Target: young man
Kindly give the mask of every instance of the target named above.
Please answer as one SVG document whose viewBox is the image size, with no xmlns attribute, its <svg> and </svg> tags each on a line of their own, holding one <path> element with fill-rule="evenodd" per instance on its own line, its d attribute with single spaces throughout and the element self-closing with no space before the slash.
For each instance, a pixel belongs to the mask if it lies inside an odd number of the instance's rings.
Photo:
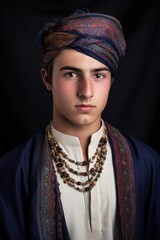
<svg viewBox="0 0 160 240">
<path fill-rule="evenodd" d="M 111 85 L 117 69 L 119 60 L 125 53 L 125 42 L 120 22 L 112 16 L 96 13 L 91 13 L 85 9 L 75 12 L 69 16 L 46 24 L 40 32 L 39 37 L 43 47 L 43 57 L 44 65 L 41 71 L 42 78 L 47 89 L 52 92 L 53 106 L 53 117 L 46 130 L 36 134 L 26 143 L 18 147 L 0 159 L 0 239 L 14 239 L 18 240 L 27 239 L 42 239 L 46 240 L 55 239 L 88 240 L 92 239 L 99 240 L 127 239 L 132 240 L 160 240 L 160 223 L 159 219 L 160 213 L 160 157 L 155 151 L 135 138 L 124 135 L 118 130 L 101 119 L 101 115 L 106 105 Z"/>
</svg>

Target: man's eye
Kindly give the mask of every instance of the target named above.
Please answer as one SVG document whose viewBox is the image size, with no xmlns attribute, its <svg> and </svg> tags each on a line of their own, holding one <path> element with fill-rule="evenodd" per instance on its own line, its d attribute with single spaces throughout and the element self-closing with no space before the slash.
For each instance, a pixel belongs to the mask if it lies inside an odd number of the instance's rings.
<svg viewBox="0 0 160 240">
<path fill-rule="evenodd" d="M 67 77 L 72 78 L 76 78 L 77 76 L 77 74 L 73 72 L 69 72 L 65 74 Z"/>
<path fill-rule="evenodd" d="M 101 79 L 105 77 L 104 74 L 98 73 L 96 74 L 96 78 Z"/>
</svg>

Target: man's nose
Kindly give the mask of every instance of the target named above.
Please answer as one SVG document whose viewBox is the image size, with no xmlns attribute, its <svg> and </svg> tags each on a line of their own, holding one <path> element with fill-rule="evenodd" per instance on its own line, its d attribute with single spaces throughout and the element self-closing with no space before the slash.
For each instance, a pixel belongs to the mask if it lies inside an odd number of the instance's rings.
<svg viewBox="0 0 160 240">
<path fill-rule="evenodd" d="M 89 98 L 93 97 L 94 93 L 93 88 L 93 83 L 91 77 L 83 77 L 83 79 L 81 79 L 78 87 L 78 96 L 82 98 Z"/>
</svg>

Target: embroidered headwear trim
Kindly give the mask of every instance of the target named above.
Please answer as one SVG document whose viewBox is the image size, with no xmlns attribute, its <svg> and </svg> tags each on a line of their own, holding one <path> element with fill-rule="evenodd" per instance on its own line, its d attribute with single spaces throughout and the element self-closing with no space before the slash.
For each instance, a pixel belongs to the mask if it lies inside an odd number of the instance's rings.
<svg viewBox="0 0 160 240">
<path fill-rule="evenodd" d="M 122 28 L 120 21 L 116 18 L 112 16 L 99 13 L 91 13 L 86 9 L 76 11 L 72 14 L 67 17 L 58 19 L 54 19 L 52 22 L 48 22 L 44 27 L 38 34 L 38 39 L 43 47 L 43 61 L 45 66 L 57 56 L 62 50 L 67 49 L 73 49 L 94 58 L 99 61 L 106 65 L 110 69 L 112 76 L 114 76 L 118 67 L 119 58 L 125 55 L 126 44 L 125 41 Z"/>
</svg>

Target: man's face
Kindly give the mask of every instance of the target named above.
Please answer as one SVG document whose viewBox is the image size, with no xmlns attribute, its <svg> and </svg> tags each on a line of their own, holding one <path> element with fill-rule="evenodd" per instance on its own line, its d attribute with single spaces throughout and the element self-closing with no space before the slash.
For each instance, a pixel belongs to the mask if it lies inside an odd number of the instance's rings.
<svg viewBox="0 0 160 240">
<path fill-rule="evenodd" d="M 48 89 L 52 91 L 53 101 L 53 123 L 54 127 L 66 133 L 65 129 L 74 129 L 79 128 L 90 127 L 96 131 L 100 126 L 101 118 L 101 114 L 107 102 L 108 97 L 111 84 L 111 75 L 109 69 L 103 64 L 95 59 L 74 50 L 64 50 L 54 59 L 52 75 L 52 80 L 47 87 Z M 45 74 L 42 74 L 43 80 Z"/>
</svg>

